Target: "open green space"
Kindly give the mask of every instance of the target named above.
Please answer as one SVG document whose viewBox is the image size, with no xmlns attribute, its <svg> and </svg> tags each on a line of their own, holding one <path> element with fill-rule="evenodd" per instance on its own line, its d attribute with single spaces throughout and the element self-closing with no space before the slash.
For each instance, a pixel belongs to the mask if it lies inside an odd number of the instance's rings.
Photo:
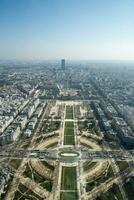
<svg viewBox="0 0 134 200">
<path fill-rule="evenodd" d="M 93 120 L 88 120 L 90 121 L 86 120 L 84 121 L 78 121 L 78 129 L 81 130 L 92 130 L 93 129 L 95 125 L 95 121 Z"/>
<path fill-rule="evenodd" d="M 42 132 L 43 134 L 55 131 L 59 129 L 60 127 L 60 121 L 46 121 L 48 120 L 44 121 L 43 127 L 42 128 Z"/>
<path fill-rule="evenodd" d="M 74 145 L 75 144 L 74 137 L 74 136 L 67 135 L 66 137 L 64 134 L 64 145 Z"/>
<path fill-rule="evenodd" d="M 76 200 L 78 199 L 77 194 L 77 183 L 76 176 L 77 178 L 76 171 L 76 167 L 64 167 L 63 165 L 62 170 L 61 185 L 61 190 L 62 190 L 60 194 L 60 200 Z"/>
<path fill-rule="evenodd" d="M 129 167 L 129 164 L 125 161 L 118 161 L 116 162 L 121 172 L 125 170 Z"/>
<path fill-rule="evenodd" d="M 73 122 L 67 122 L 65 123 L 64 136 L 64 145 L 74 145 L 75 144 L 74 137 L 74 126 Z"/>
<path fill-rule="evenodd" d="M 60 200 L 77 200 L 78 199 L 77 192 L 61 192 L 60 196 Z"/>
<path fill-rule="evenodd" d="M 65 128 L 64 133 L 64 135 L 68 136 L 66 135 L 70 136 L 73 136 L 74 134 L 74 129 L 72 128 Z"/>
<path fill-rule="evenodd" d="M 71 106 L 66 106 L 66 119 L 73 119 L 73 107 Z"/>
<path fill-rule="evenodd" d="M 107 192 L 100 195 L 96 200 L 123 200 L 121 193 L 118 186 L 119 185 L 113 184 L 112 188 L 110 188 Z"/>
<path fill-rule="evenodd" d="M 83 121 L 78 121 L 78 129 L 81 130 L 87 130 L 88 128 L 88 124 L 87 120 Z"/>
<path fill-rule="evenodd" d="M 40 184 L 40 186 L 41 186 L 50 192 L 51 192 L 52 188 L 52 180 L 50 180 L 41 176 L 36 172 L 35 172 L 27 163 L 26 168 L 24 172 L 24 175 L 30 178 L 35 181 L 35 182 Z"/>
<path fill-rule="evenodd" d="M 73 191 L 77 190 L 76 174 L 76 167 L 64 167 L 63 165 L 62 170 L 61 185 L 61 190 L 75 190 Z"/>
<path fill-rule="evenodd" d="M 99 186 L 102 182 L 103 183 L 110 178 L 114 176 L 114 173 L 111 166 L 109 166 L 107 170 L 102 174 L 100 176 L 96 177 L 91 181 L 86 184 L 86 191 L 88 192 L 92 190 L 95 186 Z"/>
<path fill-rule="evenodd" d="M 42 198 L 31 190 L 30 190 L 25 186 L 23 184 L 19 184 L 18 190 L 15 192 L 14 200 L 19 200 L 17 199 L 22 200 L 27 199 L 38 200 L 36 199 L 40 200 L 43 200 L 43 198 Z"/>
<path fill-rule="evenodd" d="M 65 123 L 65 128 L 69 128 L 67 129 L 72 128 L 74 127 L 74 123 L 71 121 L 68 122 L 67 120 Z"/>
</svg>

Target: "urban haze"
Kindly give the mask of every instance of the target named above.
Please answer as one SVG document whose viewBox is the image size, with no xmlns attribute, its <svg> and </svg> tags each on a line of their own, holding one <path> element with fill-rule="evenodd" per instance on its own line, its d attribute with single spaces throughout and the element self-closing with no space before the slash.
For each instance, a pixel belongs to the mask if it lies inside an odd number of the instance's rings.
<svg viewBox="0 0 134 200">
<path fill-rule="evenodd" d="M 134 4 L 133 0 L 96 0 L 92 1 L 84 0 L 0 0 L 0 123 L 0 200 L 134 200 L 134 37 L 134 16 L 133 12 Z"/>
</svg>

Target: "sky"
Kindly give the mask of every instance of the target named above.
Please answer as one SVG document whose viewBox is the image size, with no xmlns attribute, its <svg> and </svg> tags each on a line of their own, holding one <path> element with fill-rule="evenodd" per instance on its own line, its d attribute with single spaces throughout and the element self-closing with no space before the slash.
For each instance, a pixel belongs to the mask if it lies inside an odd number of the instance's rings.
<svg viewBox="0 0 134 200">
<path fill-rule="evenodd" d="M 62 58 L 78 60 L 134 60 L 134 0 L 0 0 L 0 59 L 35 59 L 39 60 L 58 59 Z"/>
</svg>

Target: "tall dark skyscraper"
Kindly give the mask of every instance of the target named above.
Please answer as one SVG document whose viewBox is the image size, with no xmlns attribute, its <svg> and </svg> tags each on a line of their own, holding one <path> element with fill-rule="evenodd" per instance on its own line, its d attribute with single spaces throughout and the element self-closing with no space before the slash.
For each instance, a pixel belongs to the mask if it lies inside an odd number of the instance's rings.
<svg viewBox="0 0 134 200">
<path fill-rule="evenodd" d="M 65 59 L 61 59 L 61 66 L 62 70 L 65 70 Z"/>
</svg>

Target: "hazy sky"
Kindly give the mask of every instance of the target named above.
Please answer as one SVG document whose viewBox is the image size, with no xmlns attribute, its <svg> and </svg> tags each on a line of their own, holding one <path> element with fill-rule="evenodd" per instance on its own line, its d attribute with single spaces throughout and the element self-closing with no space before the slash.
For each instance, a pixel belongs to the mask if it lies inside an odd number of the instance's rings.
<svg viewBox="0 0 134 200">
<path fill-rule="evenodd" d="M 0 0 L 0 59 L 58 59 L 64 57 L 68 59 L 101 59 L 134 60 L 134 0 Z"/>
</svg>

